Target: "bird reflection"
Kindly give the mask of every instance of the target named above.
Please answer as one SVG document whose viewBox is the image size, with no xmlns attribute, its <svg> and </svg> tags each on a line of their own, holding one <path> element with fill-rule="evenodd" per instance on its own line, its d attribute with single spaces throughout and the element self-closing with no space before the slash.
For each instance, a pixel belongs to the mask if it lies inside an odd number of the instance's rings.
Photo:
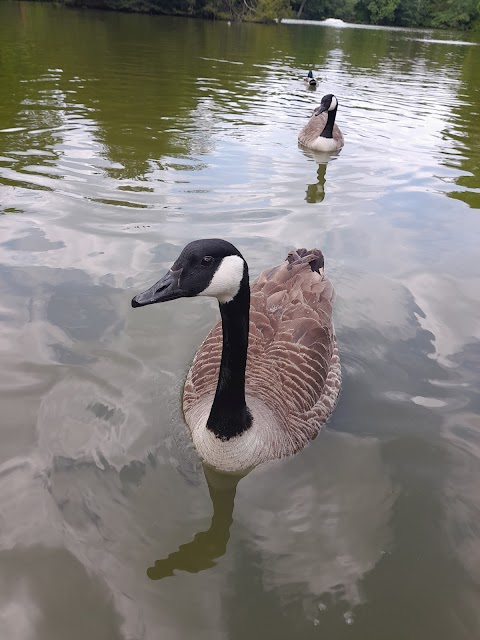
<svg viewBox="0 0 480 640">
<path fill-rule="evenodd" d="M 327 166 L 330 161 L 335 161 L 340 151 L 332 152 L 320 152 L 305 148 L 299 143 L 298 147 L 305 157 L 317 164 L 317 183 L 307 185 L 306 195 L 305 200 L 309 203 L 318 203 L 323 201 L 325 196 L 325 179 Z"/>
<path fill-rule="evenodd" d="M 175 551 L 165 558 L 156 560 L 154 566 L 147 568 L 147 576 L 152 580 L 157 580 L 174 575 L 175 570 L 197 573 L 210 568 L 216 564 L 216 560 L 225 554 L 230 536 L 230 528 L 233 521 L 233 511 L 237 485 L 242 476 L 230 476 L 219 473 L 208 467 L 203 467 L 213 507 L 212 521 L 208 530 L 199 532 L 195 535 L 192 541 L 182 545 Z"/>
<path fill-rule="evenodd" d="M 307 185 L 306 196 L 305 200 L 309 203 L 318 203 L 323 201 L 325 196 L 325 178 L 327 162 L 318 164 L 317 175 L 317 183 Z"/>
</svg>

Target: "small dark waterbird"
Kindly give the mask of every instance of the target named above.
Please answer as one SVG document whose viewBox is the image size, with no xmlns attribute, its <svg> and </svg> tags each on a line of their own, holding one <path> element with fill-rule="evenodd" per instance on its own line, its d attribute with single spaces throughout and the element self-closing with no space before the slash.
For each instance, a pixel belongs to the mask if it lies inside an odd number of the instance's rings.
<svg viewBox="0 0 480 640">
<path fill-rule="evenodd" d="M 315 87 L 317 85 L 317 81 L 314 76 L 312 70 L 310 70 L 307 75 L 308 76 L 304 78 L 304 82 L 311 87 Z"/>
</svg>

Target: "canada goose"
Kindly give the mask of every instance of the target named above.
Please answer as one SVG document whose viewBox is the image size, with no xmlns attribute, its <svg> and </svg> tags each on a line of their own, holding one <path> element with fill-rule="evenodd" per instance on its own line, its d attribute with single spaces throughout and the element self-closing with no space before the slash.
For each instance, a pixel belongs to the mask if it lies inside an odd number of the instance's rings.
<svg viewBox="0 0 480 640">
<path fill-rule="evenodd" d="M 338 105 L 337 98 L 332 94 L 328 94 L 322 97 L 320 106 L 315 109 L 313 115 L 308 122 L 299 133 L 298 138 L 299 143 L 313 150 L 319 151 L 330 152 L 338 150 L 342 148 L 344 144 L 343 136 L 339 128 L 335 123 Z"/>
<path fill-rule="evenodd" d="M 310 86 L 313 87 L 317 85 L 317 80 L 314 78 L 312 69 L 310 70 L 307 75 L 308 76 L 304 78 L 304 82 Z"/>
<path fill-rule="evenodd" d="M 191 242 L 183 250 L 167 274 L 151 287 L 133 298 L 132 307 L 139 307 L 184 297 L 209 296 L 218 298 L 221 320 L 210 332 L 196 353 L 186 379 L 183 396 L 184 415 L 198 453 L 208 465 L 225 472 L 244 472 L 263 462 L 293 454 L 312 440 L 333 411 L 340 388 L 341 374 L 337 345 L 332 319 L 332 307 L 335 294 L 333 286 L 324 273 L 324 257 L 320 250 L 298 249 L 290 252 L 282 264 L 262 272 L 249 288 L 248 265 L 236 247 L 223 239 L 204 239 Z"/>
</svg>

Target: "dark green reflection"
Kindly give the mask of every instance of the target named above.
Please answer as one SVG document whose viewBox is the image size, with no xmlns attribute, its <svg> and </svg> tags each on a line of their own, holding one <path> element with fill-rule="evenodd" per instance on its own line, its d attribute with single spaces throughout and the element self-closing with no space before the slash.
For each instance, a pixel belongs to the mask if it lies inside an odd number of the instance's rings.
<svg viewBox="0 0 480 640">
<path fill-rule="evenodd" d="M 309 203 L 319 203 L 323 201 L 325 197 L 325 176 L 327 167 L 327 163 L 319 163 L 317 171 L 317 183 L 307 185 L 306 196 L 305 200 Z"/>
<path fill-rule="evenodd" d="M 458 153 L 446 161 L 445 165 L 455 167 L 459 165 L 462 171 L 462 175 L 456 179 L 455 183 L 460 189 L 448 193 L 449 197 L 462 201 L 475 210 L 480 208 L 480 148 L 478 142 L 478 128 L 479 116 L 477 104 L 480 81 L 480 67 L 478 63 L 478 52 L 474 46 L 468 48 L 463 58 L 460 77 L 461 79 L 460 100 L 456 101 L 453 111 L 456 117 L 450 122 L 446 131 L 446 135 L 453 139 L 454 146 Z"/>
<path fill-rule="evenodd" d="M 233 521 L 233 515 L 234 503 L 237 485 L 242 476 L 230 476 L 219 473 L 207 467 L 203 467 L 205 474 L 213 507 L 213 514 L 209 529 L 197 533 L 191 542 L 182 545 L 166 558 L 155 561 L 154 566 L 147 569 L 147 576 L 152 580 L 159 580 L 166 577 L 173 576 L 175 571 L 185 571 L 191 573 L 197 573 L 210 568 L 216 564 L 216 560 L 225 554 L 230 536 L 230 528 Z"/>
<path fill-rule="evenodd" d="M 113 179 L 143 178 L 151 172 L 169 168 L 171 159 L 207 153 L 211 146 L 210 113 L 235 113 L 237 125 L 247 118 L 251 101 L 257 97 L 258 80 L 267 79 L 273 51 L 278 58 L 289 50 L 290 29 L 270 29 L 260 25 L 239 25 L 229 28 L 226 23 L 214 24 L 207 21 L 156 17 L 56 9 L 50 5 L 11 3 L 2 8 L 2 19 L 12 27 L 0 31 L 0 61 L 2 96 L 0 107 L 0 129 L 23 128 L 0 136 L 0 155 L 15 151 L 27 151 L 31 154 L 23 162 L 17 161 L 18 170 L 32 164 L 55 165 L 62 153 L 63 127 L 69 130 L 84 128 L 98 145 L 94 151 L 104 156 L 98 166 Z M 37 158 L 31 151 L 38 148 L 51 154 Z"/>
</svg>

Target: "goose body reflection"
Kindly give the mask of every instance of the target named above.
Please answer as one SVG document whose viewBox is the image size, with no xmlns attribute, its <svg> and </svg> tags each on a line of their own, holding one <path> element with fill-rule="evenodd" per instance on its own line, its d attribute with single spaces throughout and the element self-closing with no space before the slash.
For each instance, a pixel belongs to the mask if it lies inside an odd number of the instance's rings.
<svg viewBox="0 0 480 640">
<path fill-rule="evenodd" d="M 309 121 L 300 132 L 298 136 L 299 143 L 304 146 L 315 151 L 326 152 L 331 152 L 339 150 L 343 147 L 344 143 L 343 135 L 335 122 L 338 106 L 338 99 L 332 94 L 328 94 L 322 97 L 320 106 L 315 109 L 313 114 Z"/>
<path fill-rule="evenodd" d="M 203 468 L 213 509 L 210 525 L 163 557 L 150 561 L 146 573 L 151 580 L 160 580 L 183 572 L 199 574 L 222 562 L 223 571 L 228 571 L 229 564 L 242 553 L 243 540 L 254 565 L 259 567 L 258 581 L 269 594 L 279 588 L 295 585 L 294 598 L 303 593 L 307 602 L 312 596 L 328 600 L 331 595 L 341 596 L 346 606 L 358 604 L 362 601 L 361 578 L 376 564 L 391 542 L 390 518 L 395 495 L 388 472 L 383 460 L 379 441 L 373 438 L 362 438 L 327 430 L 321 446 L 307 450 L 303 459 L 292 457 L 283 464 L 257 470 L 245 476 L 219 473 L 207 466 Z M 230 559 L 223 561 L 236 528 L 237 536 Z M 281 493 L 277 490 L 280 483 L 284 489 Z"/>
<path fill-rule="evenodd" d="M 175 571 L 184 571 L 190 573 L 198 573 L 214 566 L 217 560 L 225 554 L 230 536 L 230 528 L 232 524 L 235 498 L 237 485 L 242 475 L 221 474 L 205 465 L 204 471 L 213 508 L 213 512 L 210 526 L 208 530 L 198 532 L 190 542 L 180 545 L 178 549 L 164 558 L 156 560 L 153 566 L 147 568 L 147 576 L 152 580 L 158 580 L 175 575 Z"/>
<path fill-rule="evenodd" d="M 318 164 L 317 173 L 317 182 L 312 184 L 307 185 L 306 194 L 305 200 L 309 203 L 318 203 L 323 201 L 325 197 L 325 177 L 327 166 L 327 162 Z"/>
<path fill-rule="evenodd" d="M 216 469 L 232 473 L 244 472 L 264 462 L 294 454 L 314 438 L 333 410 L 339 393 L 341 377 L 339 356 L 332 318 L 332 310 L 335 294 L 333 286 L 324 273 L 324 256 L 318 249 L 290 251 L 284 263 L 260 274 L 250 288 L 247 263 L 236 247 L 220 238 L 193 241 L 185 247 L 168 273 L 158 282 L 132 300 L 133 308 L 184 297 L 207 296 L 218 298 L 222 321 L 214 327 L 198 350 L 186 379 L 183 400 L 184 415 L 191 432 L 194 445 L 204 461 Z"/>
</svg>

